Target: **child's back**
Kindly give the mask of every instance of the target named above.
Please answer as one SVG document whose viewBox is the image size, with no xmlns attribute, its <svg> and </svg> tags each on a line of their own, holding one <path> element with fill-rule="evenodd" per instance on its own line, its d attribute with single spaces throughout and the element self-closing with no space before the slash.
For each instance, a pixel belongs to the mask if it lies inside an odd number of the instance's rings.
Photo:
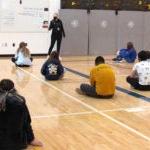
<svg viewBox="0 0 150 150">
<path fill-rule="evenodd" d="M 63 75 L 64 71 L 64 69 L 60 62 L 60 61 L 54 59 L 49 61 L 46 61 L 41 70 L 41 72 L 45 77 L 47 80 L 57 80 Z"/>
<path fill-rule="evenodd" d="M 53 51 L 48 59 L 43 65 L 41 69 L 41 74 L 44 75 L 47 80 L 57 80 L 63 77 L 64 71 L 64 69 L 59 59 L 59 56 L 57 52 Z"/>
<path fill-rule="evenodd" d="M 17 58 L 16 63 L 18 65 L 27 65 L 31 66 L 32 64 L 31 58 L 26 56 L 24 56 L 24 54 L 20 51 L 19 51 L 16 57 Z"/>
<path fill-rule="evenodd" d="M 104 95 L 102 96 L 109 95 L 114 95 L 115 91 L 115 76 L 114 72 L 110 66 L 106 64 L 101 64 L 97 66 L 92 69 L 91 74 L 91 83 L 94 82 L 95 82 L 96 90 L 97 94 L 100 95 Z"/>
<path fill-rule="evenodd" d="M 42 143 L 39 141 L 35 139 L 31 125 L 31 119 L 30 114 L 26 105 L 24 97 L 20 96 L 15 89 L 14 84 L 11 80 L 7 79 L 4 79 L 0 81 L 0 150 L 20 150 L 25 148 L 30 144 L 34 146 L 42 146 Z"/>
</svg>

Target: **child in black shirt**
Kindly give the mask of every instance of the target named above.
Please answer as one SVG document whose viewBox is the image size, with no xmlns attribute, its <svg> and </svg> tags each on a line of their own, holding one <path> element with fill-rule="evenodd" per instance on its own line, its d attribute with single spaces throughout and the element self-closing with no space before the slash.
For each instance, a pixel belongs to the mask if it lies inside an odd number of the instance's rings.
<svg viewBox="0 0 150 150">
<path fill-rule="evenodd" d="M 39 141 L 35 139 L 33 131 L 31 125 L 31 120 L 30 115 L 28 109 L 26 105 L 25 98 L 18 94 L 14 87 L 14 83 L 10 80 L 9 79 L 5 79 L 0 81 L 0 150 L 21 150 L 25 148 L 30 144 L 34 146 L 42 146 L 42 143 Z"/>
<path fill-rule="evenodd" d="M 47 80 L 57 80 L 63 77 L 64 71 L 64 69 L 59 59 L 59 56 L 57 52 L 55 51 L 53 51 L 46 62 L 44 64 L 42 67 L 41 72 L 42 76 L 43 74 Z"/>
</svg>

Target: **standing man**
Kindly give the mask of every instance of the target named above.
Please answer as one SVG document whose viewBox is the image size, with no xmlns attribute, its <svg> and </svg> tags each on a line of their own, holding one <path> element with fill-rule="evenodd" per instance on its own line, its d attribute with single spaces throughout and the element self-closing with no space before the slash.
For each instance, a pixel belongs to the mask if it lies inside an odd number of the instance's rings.
<svg viewBox="0 0 150 150">
<path fill-rule="evenodd" d="M 60 20 L 57 13 L 55 13 L 53 17 L 53 20 L 50 22 L 49 31 L 52 29 L 51 42 L 51 44 L 49 50 L 48 55 L 50 55 L 56 41 L 57 41 L 57 51 L 59 56 L 60 52 L 60 48 L 62 39 L 62 36 L 65 37 L 65 34 L 62 21 Z"/>
</svg>

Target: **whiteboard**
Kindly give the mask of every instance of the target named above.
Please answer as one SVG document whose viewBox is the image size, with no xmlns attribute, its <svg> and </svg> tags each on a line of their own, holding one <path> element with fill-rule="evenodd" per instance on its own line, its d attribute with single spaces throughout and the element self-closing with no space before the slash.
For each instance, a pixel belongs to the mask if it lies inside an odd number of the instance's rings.
<svg viewBox="0 0 150 150">
<path fill-rule="evenodd" d="M 49 16 L 49 9 L 48 11 L 49 5 L 49 0 L 0 0 L 0 32 L 47 32 Z"/>
</svg>

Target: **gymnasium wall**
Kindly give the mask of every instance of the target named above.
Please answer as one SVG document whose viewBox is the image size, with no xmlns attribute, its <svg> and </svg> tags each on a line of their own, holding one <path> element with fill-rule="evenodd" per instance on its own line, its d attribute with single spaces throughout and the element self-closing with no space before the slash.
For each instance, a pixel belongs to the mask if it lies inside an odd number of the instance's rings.
<svg viewBox="0 0 150 150">
<path fill-rule="evenodd" d="M 141 51 L 143 49 L 150 50 L 150 21 L 149 16 L 150 18 L 150 12 L 140 11 L 120 11 L 116 12 L 115 10 L 91 10 L 88 15 L 87 10 L 73 9 L 60 9 L 60 15 L 63 21 L 64 25 L 66 29 L 66 33 L 67 37 L 63 40 L 62 47 L 62 53 L 65 55 L 111 55 L 116 54 L 117 50 L 122 48 L 126 48 L 127 42 L 132 41 L 137 51 Z"/>
<path fill-rule="evenodd" d="M 150 16 L 150 12 L 138 11 L 120 11 L 116 12 L 115 10 L 91 10 L 90 14 L 87 14 L 87 10 L 73 9 L 60 9 L 60 0 L 49 0 L 49 20 L 51 20 L 54 12 L 60 12 L 60 16 L 63 21 L 66 33 L 66 37 L 67 38 L 63 39 L 61 50 L 62 55 L 98 55 L 102 54 L 102 55 L 106 54 L 110 55 L 115 54 L 118 49 L 125 47 L 127 42 L 131 41 L 135 44 L 135 48 L 139 51 L 142 49 L 150 50 L 150 30 L 149 25 L 150 27 L 150 22 L 149 18 Z M 48 50 L 50 43 L 50 38 L 51 32 L 20 32 L 14 33 L 0 32 L 0 55 L 14 54 L 20 41 L 25 41 L 27 42 L 32 54 L 46 54 Z"/>
<path fill-rule="evenodd" d="M 8 32 L 0 32 L 0 55 L 14 54 L 18 45 L 19 42 L 20 44 L 20 41 L 26 41 L 28 43 L 28 47 L 30 48 L 32 54 L 43 54 L 47 53 L 50 42 L 50 32 L 15 32 L 17 33 L 12 32 L 6 33 Z M 49 19 L 50 21 L 54 12 L 58 12 L 60 8 L 60 0 L 49 0 Z M 25 26 L 25 24 L 22 25 Z M 37 0 L 33 0 L 35 1 Z"/>
</svg>

